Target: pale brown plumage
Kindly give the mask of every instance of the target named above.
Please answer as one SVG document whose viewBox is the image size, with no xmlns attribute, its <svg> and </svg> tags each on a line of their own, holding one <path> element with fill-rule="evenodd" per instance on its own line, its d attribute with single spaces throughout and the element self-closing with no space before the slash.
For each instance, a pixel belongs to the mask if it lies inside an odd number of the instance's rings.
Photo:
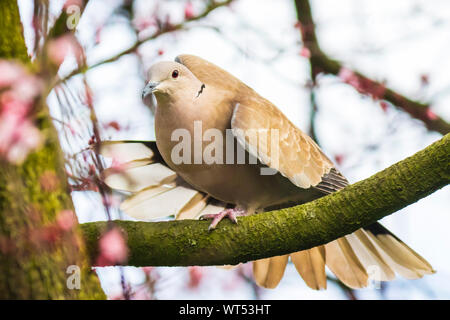
<svg viewBox="0 0 450 320">
<path fill-rule="evenodd" d="M 132 216 L 145 220 L 173 214 L 179 219 L 196 218 L 206 214 L 219 212 L 229 204 L 237 205 L 252 211 L 307 202 L 345 187 L 348 183 L 312 139 L 290 122 L 274 105 L 226 71 L 196 56 L 183 55 L 176 57 L 176 62 L 161 62 L 150 69 L 150 80 L 158 84 L 154 93 L 158 102 L 155 115 L 156 143 L 137 142 L 127 144 L 134 149 L 125 160 L 124 172 L 106 171 L 106 181 L 112 188 L 130 191 L 136 193 L 122 204 L 122 209 Z M 368 285 L 369 274 L 377 280 L 387 281 L 394 278 L 394 271 L 409 278 L 417 278 L 434 271 L 428 263 L 383 227 L 376 224 L 322 246 L 291 254 L 291 260 L 308 286 L 314 289 L 326 289 L 325 264 L 342 281 L 351 288 L 359 288 Z M 257 164 L 176 164 L 170 154 L 178 142 L 171 139 L 172 131 L 182 128 L 195 135 L 195 121 L 202 121 L 203 131 L 213 128 L 223 132 L 230 128 L 237 143 L 234 152 L 245 149 L 246 156 L 252 155 L 258 159 Z M 254 278 L 259 285 L 270 288 L 276 287 L 283 276 L 289 255 L 254 261 Z M 276 129 L 279 143 L 260 146 L 257 139 Z M 107 156 L 123 153 L 123 144 L 107 143 L 101 148 Z M 276 174 L 261 176 L 261 168 L 275 169 Z M 258 138 L 254 140 L 244 133 L 254 130 Z M 170 78 L 176 68 L 177 79 Z M 201 141 L 204 149 L 209 142 Z M 223 141 L 224 155 L 227 150 Z"/>
</svg>

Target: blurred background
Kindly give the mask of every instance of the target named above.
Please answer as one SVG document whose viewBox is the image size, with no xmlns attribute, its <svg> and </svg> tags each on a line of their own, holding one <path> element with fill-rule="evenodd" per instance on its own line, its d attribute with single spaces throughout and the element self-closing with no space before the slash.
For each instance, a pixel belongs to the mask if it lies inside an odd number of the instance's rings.
<svg viewBox="0 0 450 320">
<path fill-rule="evenodd" d="M 83 10 L 82 1 L 56 1 L 48 1 L 50 20 L 66 9 L 68 22 L 76 26 L 73 38 L 55 41 L 48 54 L 60 64 L 58 74 L 61 80 L 49 94 L 48 102 L 67 160 L 67 170 L 71 178 L 73 199 L 80 222 L 114 219 L 132 219 L 119 211 L 120 196 L 113 194 L 102 194 L 89 179 L 98 168 L 85 152 L 95 131 L 104 140 L 135 139 L 154 140 L 154 122 L 152 112 L 140 101 L 147 68 L 160 60 L 172 60 L 179 54 L 186 53 L 198 55 L 226 69 L 278 106 L 295 125 L 312 135 L 351 183 L 363 179 L 431 144 L 448 131 L 450 119 L 450 2 L 443 0 L 428 1 L 422 0 L 343 0 L 338 2 L 322 0 L 234 0 L 230 1 L 134 0 L 89 0 Z M 260 289 L 253 283 L 250 263 L 228 271 L 214 267 L 164 268 L 105 267 L 96 269 L 103 288 L 111 299 L 450 299 L 450 243 L 447 230 L 450 223 L 450 190 L 448 186 L 424 199 L 382 220 L 383 224 L 429 261 L 438 273 L 413 281 L 399 278 L 392 282 L 355 291 L 338 282 L 330 271 L 327 291 L 313 291 L 306 286 L 290 262 L 279 286 L 273 290 Z M 20 12 L 29 53 L 33 56 L 37 40 L 35 21 L 37 1 L 19 0 Z"/>
</svg>

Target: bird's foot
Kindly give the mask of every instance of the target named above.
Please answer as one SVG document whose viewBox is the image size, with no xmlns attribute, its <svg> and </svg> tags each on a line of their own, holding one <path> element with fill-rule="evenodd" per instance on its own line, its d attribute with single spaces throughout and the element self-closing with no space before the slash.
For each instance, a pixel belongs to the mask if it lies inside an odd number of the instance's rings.
<svg viewBox="0 0 450 320">
<path fill-rule="evenodd" d="M 237 217 L 246 215 L 246 211 L 240 208 L 234 208 L 232 209 L 226 209 L 216 214 L 207 214 L 201 217 L 202 220 L 211 219 L 213 220 L 208 228 L 209 232 L 210 231 L 216 228 L 216 227 L 220 221 L 226 217 L 226 218 L 230 219 L 233 223 L 237 223 Z"/>
</svg>

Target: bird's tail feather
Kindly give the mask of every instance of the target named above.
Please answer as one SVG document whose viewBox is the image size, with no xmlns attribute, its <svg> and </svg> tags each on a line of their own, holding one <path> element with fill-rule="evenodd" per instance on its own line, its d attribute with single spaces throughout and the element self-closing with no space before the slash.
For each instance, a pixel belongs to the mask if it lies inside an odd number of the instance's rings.
<svg viewBox="0 0 450 320">
<path fill-rule="evenodd" d="M 293 263 L 298 272 L 309 287 L 316 290 L 326 289 L 327 283 L 325 268 L 325 246 L 318 246 L 311 249 L 297 252 L 291 254 L 290 256 Z"/>
<path fill-rule="evenodd" d="M 426 274 L 431 274 L 435 272 L 427 261 L 380 224 L 376 223 L 368 227 L 362 228 L 353 233 L 323 245 L 291 254 L 290 257 L 298 272 L 309 287 L 316 290 L 326 289 L 326 279 L 325 264 L 332 271 L 337 278 L 347 286 L 354 289 L 361 288 L 368 286 L 369 280 L 376 281 L 389 281 L 395 279 L 396 273 L 407 279 L 417 279 Z M 275 257 L 256 261 L 259 273 L 254 275 L 258 284 L 267 288 L 274 288 L 277 284 L 275 280 L 280 281 L 286 267 L 278 263 L 271 263 L 271 259 L 280 259 Z M 272 281 L 263 281 L 269 277 Z M 277 278 L 268 274 L 277 275 Z"/>
<path fill-rule="evenodd" d="M 414 279 L 421 278 L 423 275 L 435 273 L 431 265 L 427 261 L 379 223 L 375 223 L 361 230 L 369 238 L 374 247 L 380 254 L 382 258 L 395 272 L 408 279 Z"/>
<path fill-rule="evenodd" d="M 285 269 L 288 262 L 289 255 L 284 255 L 253 261 L 253 274 L 255 282 L 260 286 L 267 288 L 275 288 L 281 280 L 284 274 Z"/>
</svg>

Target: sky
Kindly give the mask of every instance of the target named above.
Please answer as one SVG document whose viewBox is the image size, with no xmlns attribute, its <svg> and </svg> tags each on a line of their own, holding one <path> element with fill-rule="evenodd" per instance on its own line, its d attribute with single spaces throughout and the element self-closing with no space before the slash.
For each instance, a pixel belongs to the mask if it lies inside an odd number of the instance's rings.
<svg viewBox="0 0 450 320">
<path fill-rule="evenodd" d="M 162 36 L 141 46 L 139 53 L 143 58 L 143 67 L 133 55 L 126 55 L 116 62 L 103 65 L 87 72 L 87 78 L 94 94 L 94 106 L 101 122 L 117 121 L 129 130 L 103 132 L 106 139 L 154 139 L 153 116 L 140 100 L 147 68 L 157 61 L 174 59 L 178 54 L 187 53 L 198 55 L 228 70 L 276 105 L 298 127 L 307 132 L 309 123 L 308 60 L 299 54 L 302 47 L 299 31 L 294 27 L 296 20 L 294 2 L 289 0 L 236 0 L 230 8 L 220 8 L 188 30 Z M 311 0 L 320 46 L 329 56 L 377 80 L 385 80 L 388 86 L 413 99 L 432 103 L 432 111 L 450 122 L 450 60 L 447 55 L 450 44 L 450 2 L 442 0 L 429 1 L 411 0 L 345 0 L 339 1 Z M 316 125 L 318 139 L 325 153 L 333 159 L 337 154 L 344 157 L 339 169 L 352 182 L 359 181 L 413 154 L 440 138 L 440 134 L 427 131 L 420 122 L 391 107 L 385 113 L 378 103 L 360 95 L 351 87 L 332 76 L 320 76 L 316 96 L 319 109 Z M 448 186 L 384 219 L 383 224 L 429 261 L 438 273 L 415 281 L 397 280 L 389 284 L 384 297 L 389 299 L 450 298 L 450 289 L 442 284 L 450 283 L 450 243 L 446 226 L 450 224 L 450 190 Z M 90 0 L 75 34 L 86 49 L 88 64 L 92 65 L 130 47 L 136 38 L 123 18 L 109 18 L 118 1 Z M 207 266 L 205 280 L 195 292 L 186 288 L 188 275 L 185 268 L 160 268 L 161 286 L 156 293 L 158 299 L 252 299 L 252 290 L 242 282 L 227 288 L 232 272 Z M 262 290 L 262 299 L 341 299 L 346 297 L 337 286 L 330 284 L 327 291 L 316 292 L 307 288 L 296 273 L 294 266 L 289 264 L 284 278 L 276 290 Z M 98 195 L 74 192 L 73 197 L 80 222 L 106 219 Z M 104 290 L 112 296 L 121 290 L 118 268 L 97 268 Z M 32 43 L 31 15 L 32 0 L 19 0 L 27 43 Z M 183 16 L 183 4 L 179 1 L 163 1 L 160 9 L 178 22 Z M 137 22 L 147 19 L 156 1 L 138 1 Z M 142 271 L 128 266 L 124 271 L 128 281 L 139 284 L 143 279 Z M 377 299 L 382 297 L 377 289 L 369 288 L 357 291 L 358 298 Z M 73 67 L 73 59 L 67 59 L 60 69 L 60 75 L 68 74 Z M 53 114 L 58 115 L 58 106 L 52 93 L 48 100 Z M 425 88 L 421 83 L 421 75 L 427 75 L 431 82 Z M 51 1 L 53 10 L 57 12 L 61 6 L 61 1 Z M 201 3 L 194 1 L 194 10 L 201 10 Z M 78 86 L 80 79 L 73 79 L 71 85 Z M 81 111 L 80 118 L 89 116 Z M 101 42 L 94 46 L 96 37 Z M 219 33 L 212 27 L 219 27 Z"/>
</svg>

